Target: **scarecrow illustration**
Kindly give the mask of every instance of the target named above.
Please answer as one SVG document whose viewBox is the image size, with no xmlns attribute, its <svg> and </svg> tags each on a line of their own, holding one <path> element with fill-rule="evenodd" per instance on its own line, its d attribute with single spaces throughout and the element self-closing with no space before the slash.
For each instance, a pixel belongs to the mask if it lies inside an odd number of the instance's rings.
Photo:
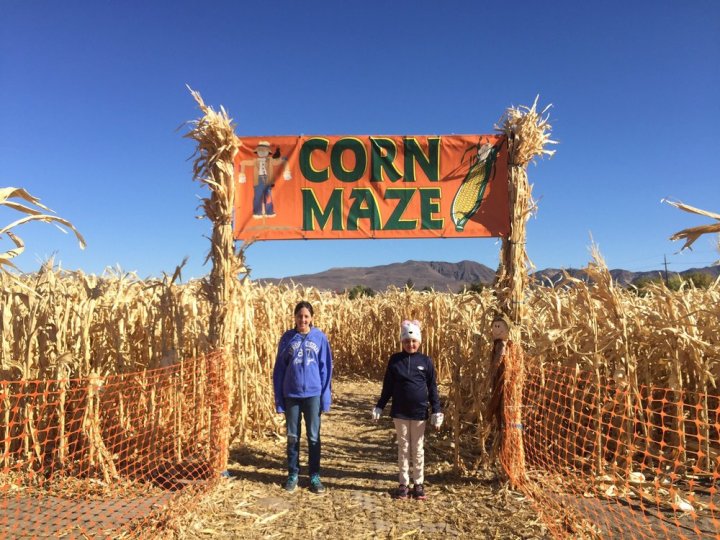
<svg viewBox="0 0 720 540">
<path fill-rule="evenodd" d="M 274 186 L 277 174 L 284 168 L 283 178 L 289 181 L 292 177 L 290 171 L 286 168 L 287 158 L 281 157 L 279 148 L 277 148 L 271 157 L 271 144 L 267 141 L 259 141 L 254 151 L 257 157 L 240 161 L 239 182 L 242 184 L 246 182 L 245 167 L 252 166 L 254 171 L 253 182 L 254 189 L 253 204 L 253 218 L 275 217 L 275 210 L 273 204 L 271 191 Z"/>
</svg>

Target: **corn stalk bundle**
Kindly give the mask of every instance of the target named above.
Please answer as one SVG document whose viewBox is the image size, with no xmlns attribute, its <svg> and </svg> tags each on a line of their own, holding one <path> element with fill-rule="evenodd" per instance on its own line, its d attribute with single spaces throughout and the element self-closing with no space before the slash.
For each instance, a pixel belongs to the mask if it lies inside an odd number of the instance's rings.
<svg viewBox="0 0 720 540">
<path fill-rule="evenodd" d="M 526 253 L 526 223 L 532 210 L 532 196 L 527 174 L 527 166 L 534 157 L 546 155 L 551 156 L 555 153 L 545 147 L 556 142 L 550 139 L 551 128 L 546 113 L 549 107 L 537 112 L 537 97 L 531 107 L 510 107 L 495 128 L 507 136 L 509 148 L 508 193 L 509 197 L 510 233 L 509 238 L 503 238 L 499 266 L 496 277 L 496 284 L 499 291 L 499 307 L 514 323 L 510 329 L 510 338 L 521 351 L 521 330 L 526 314 L 526 291 L 529 279 L 526 263 L 531 264 Z M 524 473 L 524 455 L 522 447 L 511 452 L 507 445 L 522 444 L 522 437 L 503 437 L 503 455 L 507 458 L 504 464 L 507 471 L 513 470 L 511 477 L 520 478 Z M 516 397 L 516 407 L 522 407 L 521 396 L 523 365 L 513 366 L 514 384 L 521 385 L 517 388 L 505 386 L 504 395 Z M 519 414 L 514 414 L 512 419 L 505 423 L 518 424 Z"/>
<path fill-rule="evenodd" d="M 235 185 L 233 179 L 233 159 L 238 150 L 240 143 L 234 133 L 234 124 L 222 106 L 218 112 L 206 105 L 199 93 L 190 89 L 192 95 L 203 113 L 201 118 L 193 122 L 193 128 L 184 136 L 195 141 L 197 145 L 193 167 L 193 178 L 210 189 L 210 197 L 202 199 L 202 207 L 205 215 L 212 223 L 211 250 L 208 257 L 214 263 L 211 272 L 204 284 L 204 289 L 211 306 L 211 313 L 209 331 L 209 343 L 215 349 L 223 348 L 228 342 L 226 333 L 228 320 L 233 315 L 227 311 L 232 307 L 229 301 L 236 276 L 243 266 L 235 256 L 232 226 L 232 216 L 235 193 Z"/>
<path fill-rule="evenodd" d="M 193 122 L 193 128 L 184 136 L 197 142 L 193 167 L 193 178 L 210 189 L 210 197 L 202 200 L 203 214 L 212 221 L 211 250 L 208 257 L 213 263 L 209 277 L 203 283 L 203 291 L 210 303 L 210 315 L 208 339 L 211 349 L 227 353 L 231 338 L 230 322 L 233 318 L 233 304 L 230 300 L 237 285 L 237 276 L 243 269 L 242 258 L 235 256 L 232 218 L 235 195 L 234 171 L 233 160 L 241 143 L 234 133 L 234 125 L 222 106 L 218 113 L 204 103 L 199 93 L 190 89 L 192 95 L 203 113 L 201 118 Z M 228 434 L 226 430 L 230 428 L 223 423 L 214 422 L 212 426 L 218 430 L 213 436 L 227 452 Z M 225 381 L 232 377 L 232 372 L 227 372 Z"/>
<path fill-rule="evenodd" d="M 551 129 L 548 116 L 543 117 L 551 106 L 537 112 L 537 97 L 532 106 L 510 107 L 495 128 L 508 137 L 509 151 L 509 201 L 511 226 L 509 238 L 502 238 L 501 257 L 496 279 L 498 288 L 501 292 L 501 310 L 508 315 L 513 322 L 520 324 L 524 319 L 524 296 L 528 281 L 528 274 L 526 265 L 529 261 L 525 248 L 526 234 L 526 223 L 534 205 L 532 198 L 532 189 L 527 178 L 527 167 L 531 160 L 538 156 L 553 156 L 554 150 L 548 150 L 547 145 L 557 143 L 550 139 Z M 511 329 L 511 338 L 519 342 L 519 329 Z"/>
</svg>

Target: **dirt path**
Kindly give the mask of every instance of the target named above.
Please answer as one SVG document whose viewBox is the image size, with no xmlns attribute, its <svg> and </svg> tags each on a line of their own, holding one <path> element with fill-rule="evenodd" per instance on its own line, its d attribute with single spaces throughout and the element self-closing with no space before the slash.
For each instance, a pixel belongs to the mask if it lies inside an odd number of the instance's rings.
<svg viewBox="0 0 720 540">
<path fill-rule="evenodd" d="M 519 494 L 502 487 L 495 481 L 453 476 L 450 463 L 442 462 L 437 450 L 441 442 L 435 431 L 426 433 L 426 501 L 397 501 L 390 496 L 397 484 L 397 457 L 392 420 L 386 416 L 377 424 L 369 420 L 369 413 L 379 391 L 379 383 L 372 381 L 336 381 L 333 411 L 322 418 L 322 479 L 328 490 L 324 495 L 309 493 L 306 471 L 307 447 L 302 438 L 300 488 L 290 495 L 281 488 L 285 478 L 285 440 L 262 441 L 231 450 L 229 469 L 231 479 L 222 483 L 191 515 L 176 526 L 178 538 L 433 538 L 546 538 L 546 532 L 527 500 Z"/>
</svg>

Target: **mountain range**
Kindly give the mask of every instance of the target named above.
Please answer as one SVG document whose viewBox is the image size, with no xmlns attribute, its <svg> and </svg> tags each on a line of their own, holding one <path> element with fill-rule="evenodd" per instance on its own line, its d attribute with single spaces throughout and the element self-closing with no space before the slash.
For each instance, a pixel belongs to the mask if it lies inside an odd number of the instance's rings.
<svg viewBox="0 0 720 540">
<path fill-rule="evenodd" d="M 491 285 L 495 277 L 495 270 L 481 263 L 465 260 L 458 263 L 410 260 L 405 262 L 369 267 L 350 267 L 332 268 L 319 273 L 290 276 L 283 278 L 262 278 L 255 281 L 261 283 L 284 284 L 295 284 L 329 290 L 342 291 L 359 285 L 381 292 L 391 286 L 401 288 L 410 283 L 417 291 L 428 287 L 438 291 L 457 291 L 470 284 L 479 283 Z M 584 272 L 579 269 L 561 269 L 549 268 L 532 273 L 532 277 L 545 284 L 555 283 L 562 278 L 563 270 L 575 278 L 586 279 Z M 644 277 L 655 278 L 664 274 L 661 270 L 638 272 L 619 269 L 609 271 L 617 283 L 624 286 Z M 669 277 L 677 275 L 684 276 L 693 273 L 704 273 L 716 278 L 720 273 L 720 265 L 701 268 L 695 268 L 680 272 L 670 272 Z"/>
</svg>

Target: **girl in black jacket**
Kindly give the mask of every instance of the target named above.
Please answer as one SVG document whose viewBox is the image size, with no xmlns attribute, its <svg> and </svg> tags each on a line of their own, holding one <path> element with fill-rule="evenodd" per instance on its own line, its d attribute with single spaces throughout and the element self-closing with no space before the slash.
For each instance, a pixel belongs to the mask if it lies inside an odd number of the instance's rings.
<svg viewBox="0 0 720 540">
<path fill-rule="evenodd" d="M 410 495 L 409 486 L 410 482 L 409 471 L 410 459 L 413 464 L 413 484 L 412 497 L 425 501 L 426 496 L 423 488 L 424 474 L 424 435 L 426 423 L 428 419 L 428 406 L 432 411 L 429 422 L 439 430 L 443 420 L 438 393 L 435 370 L 431 359 L 418 351 L 421 341 L 421 333 L 419 321 L 405 321 L 401 324 L 400 338 L 402 343 L 402 351 L 394 354 L 390 357 L 384 378 L 381 395 L 372 413 L 373 419 L 378 420 L 385 405 L 392 399 L 391 414 L 395 424 L 398 443 L 399 486 L 396 497 L 400 499 L 407 499 Z"/>
</svg>

